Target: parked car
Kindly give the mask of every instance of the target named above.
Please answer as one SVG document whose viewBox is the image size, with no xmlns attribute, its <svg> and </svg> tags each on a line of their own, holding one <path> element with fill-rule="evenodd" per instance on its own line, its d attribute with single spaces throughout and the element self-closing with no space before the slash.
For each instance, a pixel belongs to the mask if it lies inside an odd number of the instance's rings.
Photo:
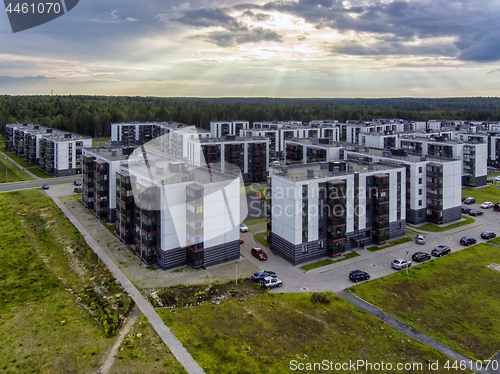
<svg viewBox="0 0 500 374">
<path fill-rule="evenodd" d="M 469 197 L 467 198 L 462 202 L 465 204 L 471 204 L 475 203 L 475 199 L 473 197 Z"/>
<path fill-rule="evenodd" d="M 460 238 L 460 244 L 466 246 L 472 245 L 476 243 L 478 241 L 476 240 L 477 239 L 467 236 Z"/>
<path fill-rule="evenodd" d="M 265 278 L 268 277 L 276 277 L 277 274 L 275 272 L 271 271 L 264 270 L 255 273 L 251 276 L 251 280 L 254 282 L 259 282 Z"/>
<path fill-rule="evenodd" d="M 397 269 L 395 270 L 400 270 L 411 266 L 411 261 L 408 261 L 404 259 L 395 259 L 391 264 L 392 268 Z"/>
<path fill-rule="evenodd" d="M 420 252 L 415 252 L 412 256 L 412 260 L 416 261 L 417 262 L 421 262 L 432 259 L 431 258 L 431 255 L 427 253 L 418 251 Z"/>
<path fill-rule="evenodd" d="M 261 248 L 257 247 L 253 247 L 251 250 L 251 255 L 262 261 L 267 259 L 267 255 Z"/>
<path fill-rule="evenodd" d="M 74 193 L 82 193 L 82 188 L 80 187 L 75 187 L 74 189 Z"/>
<path fill-rule="evenodd" d="M 370 279 L 370 275 L 367 272 L 359 270 L 354 270 L 349 273 L 349 279 L 352 281 L 356 282 L 356 283 L 361 280 L 368 280 Z"/>
<path fill-rule="evenodd" d="M 469 211 L 469 215 L 472 216 L 478 216 L 483 215 L 484 212 L 481 211 L 476 209 L 472 209 Z"/>
<path fill-rule="evenodd" d="M 248 232 L 248 227 L 243 223 L 241 223 L 240 226 L 240 232 Z"/>
<path fill-rule="evenodd" d="M 280 279 L 273 277 L 266 277 L 260 281 L 260 284 L 264 287 L 269 290 L 272 288 L 277 287 L 282 287 L 282 282 Z"/>
<path fill-rule="evenodd" d="M 451 249 L 447 246 L 441 245 L 439 245 L 431 251 L 431 255 L 435 257 L 440 257 L 447 254 L 451 253 Z"/>
<path fill-rule="evenodd" d="M 74 182 L 75 187 L 76 186 L 81 186 L 82 183 L 80 182 L 82 181 L 76 180 Z"/>
<path fill-rule="evenodd" d="M 496 211 L 500 211 L 500 205 L 499 203 L 495 203 L 493 207 L 493 210 Z"/>
<path fill-rule="evenodd" d="M 481 204 L 480 207 L 484 209 L 487 209 L 493 207 L 494 204 L 491 202 L 485 202 Z"/>
<path fill-rule="evenodd" d="M 418 235 L 417 235 L 416 239 L 416 243 L 419 244 L 425 244 L 426 242 L 425 236 L 420 234 Z"/>
<path fill-rule="evenodd" d="M 486 239 L 491 239 L 496 237 L 496 234 L 494 232 L 490 231 L 483 231 L 481 234 L 481 238 Z"/>
<path fill-rule="evenodd" d="M 42 189 L 47 190 L 49 189 L 49 185 L 48 184 L 44 184 L 42 187 Z"/>
<path fill-rule="evenodd" d="M 274 166 L 280 166 L 281 165 L 280 162 L 275 160 L 274 162 L 273 160 L 271 164 Z"/>
<path fill-rule="evenodd" d="M 462 202 L 467 198 L 463 196 L 462 195 L 461 200 Z"/>
<path fill-rule="evenodd" d="M 242 243 L 243 245 L 244 241 L 243 236 L 242 238 L 241 236 L 239 241 L 241 245 Z"/>
<path fill-rule="evenodd" d="M 468 214 L 471 210 L 471 208 L 462 206 L 461 209 L 461 213 L 466 214 Z"/>
</svg>

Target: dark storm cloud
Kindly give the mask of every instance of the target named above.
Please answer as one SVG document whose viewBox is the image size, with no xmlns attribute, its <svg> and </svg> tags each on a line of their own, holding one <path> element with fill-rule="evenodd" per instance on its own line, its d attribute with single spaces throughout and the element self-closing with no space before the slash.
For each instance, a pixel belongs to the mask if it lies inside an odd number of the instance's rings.
<svg viewBox="0 0 500 374">
<path fill-rule="evenodd" d="M 300 0 L 298 1 L 272 1 L 263 5 L 241 4 L 222 10 L 225 15 L 229 10 L 242 12 L 242 15 L 254 14 L 267 11 L 274 11 L 300 17 L 319 28 L 330 28 L 342 33 L 353 31 L 358 33 L 364 32 L 382 35 L 387 39 L 391 38 L 401 45 L 391 44 L 383 44 L 378 47 L 342 46 L 338 50 L 345 54 L 350 50 L 356 54 L 405 54 L 414 53 L 449 56 L 452 52 L 459 60 L 481 62 L 500 61 L 500 27 L 497 20 L 500 16 L 500 7 L 497 2 L 485 0 L 466 0 L 452 1 L 446 0 L 424 1 L 394 1 L 386 4 L 379 1 L 357 2 L 350 8 L 340 0 Z M 454 42 L 450 42 L 445 46 L 440 42 L 433 47 L 409 48 L 403 44 L 419 39 L 437 38 L 438 37 L 454 38 Z M 221 21 L 219 25 L 230 31 L 234 22 L 238 22 L 238 18 L 230 17 L 230 19 L 217 18 Z M 190 24 L 195 25 L 196 13 L 186 12 L 185 18 L 190 20 Z M 221 37 L 231 39 L 229 35 L 222 35 L 212 41 L 220 44 Z M 202 26 L 203 18 L 201 18 L 198 25 Z"/>
</svg>

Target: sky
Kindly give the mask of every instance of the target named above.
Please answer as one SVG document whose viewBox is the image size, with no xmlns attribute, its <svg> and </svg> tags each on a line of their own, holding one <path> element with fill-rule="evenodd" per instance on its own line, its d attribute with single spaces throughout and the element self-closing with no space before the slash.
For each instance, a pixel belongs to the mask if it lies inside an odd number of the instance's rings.
<svg viewBox="0 0 500 374">
<path fill-rule="evenodd" d="M 416 0 L 398 1 L 376 0 L 300 0 L 296 1 L 208 0 L 186 2 L 175 0 L 80 0 L 79 4 L 67 14 L 41 26 L 15 33 L 11 29 L 6 12 L 0 11 L 0 94 L 18 95 L 31 94 L 84 94 L 95 95 L 223 97 L 403 97 L 500 96 L 500 0 Z"/>
</svg>

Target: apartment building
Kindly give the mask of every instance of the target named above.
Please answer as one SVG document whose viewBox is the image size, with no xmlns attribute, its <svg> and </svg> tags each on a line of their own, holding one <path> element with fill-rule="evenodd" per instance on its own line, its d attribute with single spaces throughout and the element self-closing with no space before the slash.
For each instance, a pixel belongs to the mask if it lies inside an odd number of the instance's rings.
<svg viewBox="0 0 500 374">
<path fill-rule="evenodd" d="M 486 185 L 487 181 L 487 173 L 488 143 L 473 143 L 436 137 L 430 138 L 412 135 L 401 135 L 398 139 L 397 147 L 406 150 L 410 153 L 414 153 L 422 155 L 436 156 L 452 158 L 459 158 L 462 162 L 462 185 L 466 186 L 477 187 Z"/>
<path fill-rule="evenodd" d="M 500 167 L 500 133 L 489 133 L 488 140 L 488 165 L 498 168 Z"/>
<path fill-rule="evenodd" d="M 283 126 L 267 129 L 240 130 L 240 136 L 261 137 L 267 137 L 270 141 L 270 154 L 271 158 L 281 158 L 285 150 L 285 141 L 290 139 L 301 138 L 307 138 L 314 139 L 325 138 L 335 142 L 339 141 L 340 131 L 336 125 L 331 126 L 315 125 L 297 126 L 299 125 L 281 125 Z"/>
<path fill-rule="evenodd" d="M 301 139 L 285 140 L 285 158 L 286 165 L 302 164 L 318 162 L 324 162 L 344 160 L 344 150 L 350 145 L 346 143 L 332 142 L 329 139 L 322 138 L 318 139 Z"/>
<path fill-rule="evenodd" d="M 249 121 L 211 121 L 210 124 L 210 136 L 213 138 L 220 138 L 228 135 L 233 136 L 239 136 L 239 131 L 245 129 L 249 129 Z"/>
<path fill-rule="evenodd" d="M 152 122 L 140 123 L 136 122 L 132 123 L 115 123 L 111 124 L 111 141 L 113 145 L 121 144 L 138 145 L 143 144 L 164 135 L 168 134 L 173 131 L 179 131 L 186 128 L 195 128 L 194 126 L 190 126 L 177 122 L 169 121 L 167 122 Z M 210 132 L 197 127 L 198 135 L 200 137 L 210 137 Z"/>
<path fill-rule="evenodd" d="M 239 234 L 239 224 L 246 215 L 246 201 L 242 205 L 240 191 L 242 187 L 241 178 L 169 159 L 163 155 L 155 155 L 156 149 L 146 149 L 147 159 L 139 149 L 133 153 L 116 174 L 118 219 L 117 233 L 124 242 L 134 241 L 136 254 L 147 264 L 157 263 L 162 269 L 170 269 L 188 264 L 194 268 L 205 267 L 239 259 L 240 253 Z M 132 203 L 131 195 L 135 196 Z"/>
<path fill-rule="evenodd" d="M 121 168 L 121 162 L 127 159 L 134 149 L 133 147 L 126 147 L 117 146 L 113 147 L 97 147 L 84 149 L 83 164 L 82 199 L 83 203 L 88 209 L 92 209 L 95 216 L 101 220 L 108 221 L 112 223 L 116 221 L 116 206 L 118 201 L 117 196 L 119 189 L 116 185 L 116 179 L 115 175 Z"/>
<path fill-rule="evenodd" d="M 406 191 L 404 187 L 406 168 L 376 163 L 365 165 L 343 161 L 290 166 L 272 169 L 268 181 L 269 190 L 266 211 L 268 218 L 268 228 L 271 250 L 295 265 L 326 256 L 337 256 L 359 245 L 380 244 L 390 239 L 405 235 L 406 221 L 404 205 Z"/>
<path fill-rule="evenodd" d="M 461 195 L 462 165 L 461 160 L 457 159 L 427 155 L 427 156 L 413 154 L 401 149 L 384 150 L 375 148 L 363 147 L 354 147 L 345 151 L 346 160 L 364 165 L 374 163 L 382 163 L 406 168 L 406 179 L 405 183 L 406 195 L 406 222 L 413 224 L 419 224 L 427 221 L 438 224 L 444 224 L 459 220 L 461 216 Z"/>
<path fill-rule="evenodd" d="M 378 134 L 391 135 L 396 132 L 400 132 L 404 131 L 406 121 L 396 119 L 392 120 L 377 119 L 372 121 L 349 121 L 343 124 L 339 124 L 340 132 L 341 132 L 340 139 L 349 143 L 360 144 L 361 139 L 360 138 L 361 134 Z"/>
<path fill-rule="evenodd" d="M 391 134 L 383 134 L 376 133 L 372 134 L 359 134 L 359 144 L 364 146 L 385 149 L 392 148 L 396 147 L 397 141 L 397 134 L 389 133 Z"/>
<path fill-rule="evenodd" d="M 222 138 L 209 138 L 190 140 L 187 146 L 187 161 L 198 166 L 207 166 L 212 169 L 217 170 L 223 173 L 236 174 L 241 174 L 245 183 L 262 182 L 266 181 L 269 165 L 269 139 L 262 137 L 238 137 L 229 135 Z"/>
</svg>

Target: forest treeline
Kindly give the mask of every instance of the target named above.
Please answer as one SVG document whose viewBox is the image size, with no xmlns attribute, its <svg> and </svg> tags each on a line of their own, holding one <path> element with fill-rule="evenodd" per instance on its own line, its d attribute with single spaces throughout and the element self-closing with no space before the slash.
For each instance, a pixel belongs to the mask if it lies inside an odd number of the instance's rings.
<svg viewBox="0 0 500 374">
<path fill-rule="evenodd" d="M 0 96 L 0 124 L 29 122 L 92 136 L 110 136 L 110 123 L 140 121 L 176 121 L 209 129 L 209 121 L 238 119 L 252 122 L 259 121 L 298 120 L 305 122 L 317 119 L 336 119 L 342 122 L 349 120 L 370 120 L 376 118 L 399 118 L 425 121 L 432 119 L 487 120 L 500 120 L 500 98 L 481 97 L 429 99 L 425 98 L 350 99 L 283 99 L 261 98 L 175 98 L 141 97 L 86 96 Z"/>
</svg>

